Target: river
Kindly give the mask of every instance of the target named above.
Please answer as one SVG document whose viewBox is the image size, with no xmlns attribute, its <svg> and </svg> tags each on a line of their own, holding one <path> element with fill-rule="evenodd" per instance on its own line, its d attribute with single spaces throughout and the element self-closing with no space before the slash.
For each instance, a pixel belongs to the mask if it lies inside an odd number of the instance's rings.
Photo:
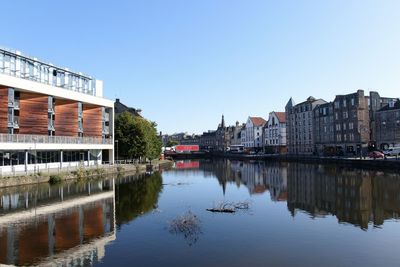
<svg viewBox="0 0 400 267">
<path fill-rule="evenodd" d="M 70 182 L 53 186 L 42 184 L 0 189 L 0 264 L 20 265 L 99 266 L 350 266 L 398 266 L 400 256 L 398 252 L 400 236 L 400 175 L 395 173 L 357 169 L 332 165 L 253 161 L 203 160 L 175 162 L 175 168 L 157 173 L 137 176 L 115 177 L 89 182 Z M 221 204 L 242 205 L 229 214 L 206 211 L 211 208 L 220 208 Z M 177 228 L 180 223 L 187 228 Z"/>
</svg>

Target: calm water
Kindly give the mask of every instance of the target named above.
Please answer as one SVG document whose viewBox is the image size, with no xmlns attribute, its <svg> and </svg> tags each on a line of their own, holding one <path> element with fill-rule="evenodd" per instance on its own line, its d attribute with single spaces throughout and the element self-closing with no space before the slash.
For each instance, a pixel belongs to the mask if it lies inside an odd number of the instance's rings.
<svg viewBox="0 0 400 267">
<path fill-rule="evenodd" d="M 400 258 L 400 175 L 325 165 L 228 161 L 177 162 L 175 169 L 147 176 L 117 178 L 83 184 L 72 183 L 52 187 L 45 185 L 0 189 L 0 263 L 19 265 L 108 266 L 353 266 L 399 266 Z M 189 212 L 198 218 L 195 229 L 188 233 L 170 232 L 171 221 Z M 223 202 L 248 202 L 251 208 L 230 214 L 212 213 L 205 210 Z"/>
</svg>

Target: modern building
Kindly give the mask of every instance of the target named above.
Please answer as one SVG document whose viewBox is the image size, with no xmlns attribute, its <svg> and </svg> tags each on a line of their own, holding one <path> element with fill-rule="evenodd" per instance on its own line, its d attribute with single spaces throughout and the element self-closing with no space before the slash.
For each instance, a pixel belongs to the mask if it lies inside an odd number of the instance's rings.
<svg viewBox="0 0 400 267">
<path fill-rule="evenodd" d="M 22 171 L 37 170 L 48 168 L 62 168 L 67 166 L 90 165 L 100 164 L 105 161 L 114 162 L 114 124 L 114 102 L 103 97 L 103 86 L 102 82 L 84 74 L 41 61 L 36 58 L 26 56 L 17 51 L 0 49 L 0 174 Z"/>
<path fill-rule="evenodd" d="M 286 126 L 286 116 L 285 112 L 276 112 L 274 111 L 269 113 L 269 117 L 267 122 L 264 128 L 264 145 L 266 153 L 277 153 L 282 154 L 287 153 Z"/>
<path fill-rule="evenodd" d="M 400 147 L 400 100 L 392 101 L 377 111 L 376 112 L 374 117 L 376 122 L 375 127 L 375 132 L 377 147 L 381 149 L 386 149 L 390 147 Z"/>
<path fill-rule="evenodd" d="M 314 97 L 310 96 L 307 100 L 299 104 L 295 104 L 291 97 L 285 108 L 286 112 L 287 136 L 288 154 L 299 154 L 310 155 L 315 153 L 314 129 L 313 120 L 313 111 L 316 106 L 326 103 L 326 101 L 322 99 L 315 99 Z"/>
<path fill-rule="evenodd" d="M 245 127 L 242 131 L 242 144 L 245 148 L 253 150 L 261 150 L 263 147 L 263 129 L 265 125 L 267 122 L 261 117 L 248 117 Z"/>
</svg>

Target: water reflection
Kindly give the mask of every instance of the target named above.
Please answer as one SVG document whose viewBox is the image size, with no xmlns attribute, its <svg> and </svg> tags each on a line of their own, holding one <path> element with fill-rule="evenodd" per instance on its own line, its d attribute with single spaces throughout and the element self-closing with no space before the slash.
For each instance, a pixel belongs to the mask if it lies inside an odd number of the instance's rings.
<svg viewBox="0 0 400 267">
<path fill-rule="evenodd" d="M 155 173 L 149 177 L 144 176 L 136 177 L 135 176 L 122 178 L 116 181 L 116 217 L 117 225 L 120 226 L 133 220 L 137 217 L 151 211 L 157 207 L 158 198 L 162 190 L 162 177 L 160 173 Z"/>
<path fill-rule="evenodd" d="M 233 183 L 238 186 L 243 185 L 247 187 L 250 194 L 261 194 L 268 191 L 272 201 L 287 201 L 287 207 L 293 217 L 299 211 L 307 212 L 312 217 L 323 217 L 329 214 L 337 216 L 339 222 L 350 223 L 364 229 L 368 229 L 369 223 L 378 226 L 383 224 L 385 220 L 398 219 L 400 212 L 400 175 L 393 173 L 386 173 L 378 171 L 369 171 L 342 167 L 340 166 L 293 163 L 250 161 L 251 162 L 220 160 L 201 161 L 198 169 L 203 171 L 207 177 L 213 176 L 217 178 L 225 194 L 227 183 Z"/>
<path fill-rule="evenodd" d="M 116 239 L 116 226 L 131 221 L 140 215 L 152 210 L 156 205 L 162 186 L 162 179 L 159 173 L 146 178 L 142 176 L 132 176 L 121 178 L 116 181 L 112 179 L 82 183 L 71 182 L 55 186 L 43 184 L 0 189 L 0 264 L 21 265 L 46 265 L 89 266 L 102 259 L 105 255 L 105 246 Z"/>
</svg>

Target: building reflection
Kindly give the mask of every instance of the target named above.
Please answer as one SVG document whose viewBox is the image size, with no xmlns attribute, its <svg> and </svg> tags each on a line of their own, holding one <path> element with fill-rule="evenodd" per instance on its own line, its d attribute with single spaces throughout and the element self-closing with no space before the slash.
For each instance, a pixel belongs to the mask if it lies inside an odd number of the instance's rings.
<svg viewBox="0 0 400 267">
<path fill-rule="evenodd" d="M 294 164 L 290 163 L 288 170 L 288 208 L 294 217 L 297 210 L 302 210 L 316 217 L 331 214 L 336 216 L 341 223 L 350 223 L 367 230 L 370 223 L 376 226 L 382 225 L 385 220 L 399 218 L 400 210 L 400 177 L 398 174 L 345 168 L 336 166 L 322 165 Z"/>
<path fill-rule="evenodd" d="M 201 161 L 200 168 L 209 177 L 217 178 L 225 194 L 227 184 L 234 184 L 238 187 L 244 185 L 248 190 L 250 194 L 260 194 L 269 193 L 271 201 L 286 201 L 289 212 L 295 217 L 298 211 L 305 212 L 314 218 L 335 215 L 340 223 L 349 223 L 366 230 L 370 224 L 377 226 L 382 225 L 386 220 L 399 218 L 400 210 L 400 175 L 393 173 L 348 168 L 332 165 L 325 165 L 294 163 L 251 161 L 240 161 L 218 160 L 211 160 Z"/>
<path fill-rule="evenodd" d="M 69 183 L 65 185 L 53 187 L 47 185 L 31 186 L 23 188 L 0 189 L 1 204 L 0 229 L 0 263 L 14 265 L 63 265 L 84 266 L 92 264 L 104 257 L 105 245 L 115 239 L 115 218 L 114 185 L 113 180 L 107 180 L 84 184 Z"/>
</svg>

